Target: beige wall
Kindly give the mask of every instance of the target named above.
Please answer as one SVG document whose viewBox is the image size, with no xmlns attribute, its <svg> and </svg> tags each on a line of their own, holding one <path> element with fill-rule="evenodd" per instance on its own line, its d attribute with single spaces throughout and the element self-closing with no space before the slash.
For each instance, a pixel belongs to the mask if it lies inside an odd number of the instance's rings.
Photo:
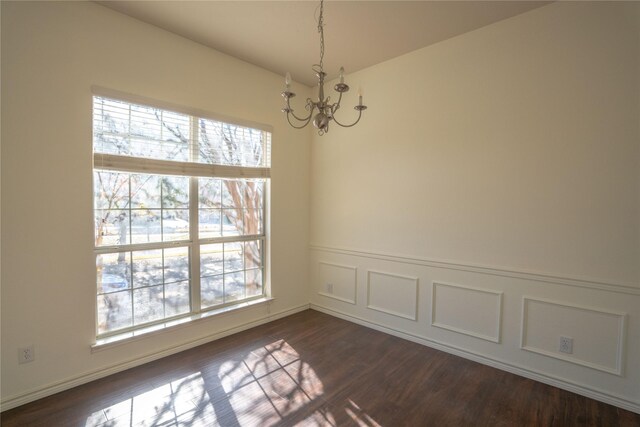
<svg viewBox="0 0 640 427">
<path fill-rule="evenodd" d="M 307 282 L 309 135 L 288 128 L 280 114 L 282 77 L 217 52 L 89 2 L 2 2 L 2 402 L 11 404 L 57 389 L 118 367 L 222 331 L 308 304 Z M 89 347 L 94 341 L 95 260 L 93 255 L 92 194 L 91 89 L 92 84 L 236 118 L 267 124 L 274 127 L 272 161 L 271 283 L 275 301 L 268 312 L 264 306 L 203 321 L 181 329 L 92 354 Z M 17 365 L 17 347 L 35 344 L 36 362 Z"/>
<path fill-rule="evenodd" d="M 365 88 L 365 100 L 370 106 L 360 124 L 349 131 L 333 128 L 326 137 L 316 137 L 312 147 L 311 243 L 409 255 L 585 278 L 640 287 L 639 195 L 638 92 L 638 22 L 633 13 L 638 4 L 581 4 L 576 2 L 545 7 L 372 67 L 349 77 Z"/>
<path fill-rule="evenodd" d="M 348 131 L 334 127 L 326 136 L 313 138 L 311 153 L 311 300 L 314 307 L 408 338 L 607 401 L 640 411 L 640 97 L 640 5 L 636 2 L 557 2 L 349 75 L 348 82 L 363 86 L 369 107 L 360 124 Z M 574 337 L 574 354 L 558 353 L 559 336 Z"/>
</svg>

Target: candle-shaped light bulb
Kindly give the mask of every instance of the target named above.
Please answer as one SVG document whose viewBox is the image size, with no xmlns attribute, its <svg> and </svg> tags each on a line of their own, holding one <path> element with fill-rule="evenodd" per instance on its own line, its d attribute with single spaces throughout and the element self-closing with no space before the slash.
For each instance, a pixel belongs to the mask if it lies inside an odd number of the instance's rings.
<svg viewBox="0 0 640 427">
<path fill-rule="evenodd" d="M 291 82 L 291 75 L 288 71 L 285 76 L 285 82 L 287 89 L 289 89 Z"/>
<path fill-rule="evenodd" d="M 344 84 L 344 67 L 341 67 L 339 70 L 339 74 L 340 84 Z"/>
<path fill-rule="evenodd" d="M 362 87 L 359 87 L 358 91 L 359 103 L 358 105 L 363 105 L 362 102 L 363 92 Z"/>
</svg>

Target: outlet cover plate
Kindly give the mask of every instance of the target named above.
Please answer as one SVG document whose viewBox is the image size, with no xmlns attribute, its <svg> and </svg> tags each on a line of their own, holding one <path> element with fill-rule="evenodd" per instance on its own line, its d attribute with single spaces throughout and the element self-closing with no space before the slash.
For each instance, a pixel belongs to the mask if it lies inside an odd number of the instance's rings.
<svg viewBox="0 0 640 427">
<path fill-rule="evenodd" d="M 569 337 L 567 337 L 561 336 L 560 339 L 559 350 L 561 353 L 572 354 L 573 352 L 573 339 Z"/>
<path fill-rule="evenodd" d="M 21 364 L 29 363 L 34 361 L 35 359 L 35 352 L 34 347 L 32 344 L 31 346 L 20 348 L 18 350 L 18 363 Z"/>
</svg>

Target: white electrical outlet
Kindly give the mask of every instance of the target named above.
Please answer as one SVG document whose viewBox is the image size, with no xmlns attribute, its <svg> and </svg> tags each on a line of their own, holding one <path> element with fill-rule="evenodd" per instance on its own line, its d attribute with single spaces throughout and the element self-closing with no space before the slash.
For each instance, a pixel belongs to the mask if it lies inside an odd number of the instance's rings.
<svg viewBox="0 0 640 427">
<path fill-rule="evenodd" d="M 331 283 L 327 283 L 326 286 L 326 292 L 329 293 L 333 293 L 333 284 Z"/>
<path fill-rule="evenodd" d="M 573 352 L 573 339 L 569 337 L 567 337 L 561 336 L 560 338 L 559 351 L 563 353 L 572 354 Z"/>
<path fill-rule="evenodd" d="M 21 364 L 32 362 L 35 360 L 35 353 L 34 346 L 32 345 L 27 347 L 21 348 L 18 349 L 18 363 Z"/>
</svg>

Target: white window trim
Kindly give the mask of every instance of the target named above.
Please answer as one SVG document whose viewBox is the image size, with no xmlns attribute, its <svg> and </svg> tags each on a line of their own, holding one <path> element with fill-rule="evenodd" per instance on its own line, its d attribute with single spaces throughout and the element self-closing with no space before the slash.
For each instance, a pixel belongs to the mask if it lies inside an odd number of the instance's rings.
<svg viewBox="0 0 640 427">
<path fill-rule="evenodd" d="M 260 298 L 249 300 L 245 300 L 238 304 L 206 311 L 193 315 L 172 320 L 168 320 L 162 323 L 148 326 L 131 331 L 112 335 L 99 339 L 90 347 L 92 353 L 147 338 L 154 335 L 162 333 L 166 331 L 173 331 L 201 321 L 233 312 L 237 312 L 264 305 L 269 306 L 276 298 L 265 296 Z"/>
</svg>

